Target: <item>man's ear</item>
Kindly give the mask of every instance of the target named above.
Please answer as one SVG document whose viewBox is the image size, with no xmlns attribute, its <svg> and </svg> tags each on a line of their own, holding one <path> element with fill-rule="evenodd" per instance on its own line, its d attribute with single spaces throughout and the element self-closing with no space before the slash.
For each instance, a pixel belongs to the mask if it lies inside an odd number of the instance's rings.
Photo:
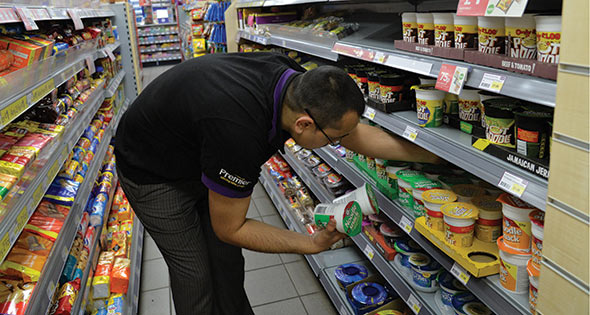
<svg viewBox="0 0 590 315">
<path fill-rule="evenodd" d="M 295 123 L 294 130 L 296 134 L 301 134 L 307 129 L 315 126 L 315 125 L 313 121 L 310 117 L 306 115 L 302 115 L 295 120 Z"/>
</svg>

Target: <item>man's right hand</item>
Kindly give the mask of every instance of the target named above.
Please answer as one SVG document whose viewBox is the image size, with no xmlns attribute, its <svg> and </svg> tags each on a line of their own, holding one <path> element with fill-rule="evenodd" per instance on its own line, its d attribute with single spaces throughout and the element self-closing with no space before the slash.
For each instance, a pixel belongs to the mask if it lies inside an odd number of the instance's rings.
<svg viewBox="0 0 590 315">
<path fill-rule="evenodd" d="M 311 236 L 311 241 L 312 245 L 310 249 L 310 254 L 315 254 L 324 251 L 328 249 L 335 243 L 341 240 L 346 237 L 346 235 L 337 231 L 336 228 L 336 224 L 335 220 L 331 219 L 325 229 L 320 230 Z"/>
</svg>

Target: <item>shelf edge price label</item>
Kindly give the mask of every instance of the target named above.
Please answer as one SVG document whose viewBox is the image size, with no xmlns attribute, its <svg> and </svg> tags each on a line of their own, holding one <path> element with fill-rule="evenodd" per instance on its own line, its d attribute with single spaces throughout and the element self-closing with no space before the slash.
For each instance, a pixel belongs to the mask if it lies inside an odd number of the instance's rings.
<svg viewBox="0 0 590 315">
<path fill-rule="evenodd" d="M 26 207 L 23 207 L 16 219 L 17 226 L 16 233 L 19 234 L 20 234 L 20 232 L 27 222 L 29 218 L 28 216 L 28 212 Z"/>
<path fill-rule="evenodd" d="M 436 83 L 435 88 L 439 90 L 445 91 L 454 94 L 459 95 L 467 79 L 467 75 L 469 69 L 465 67 L 456 66 L 448 64 L 442 64 Z"/>
<path fill-rule="evenodd" d="M 56 284 L 53 282 L 52 282 L 48 285 L 47 290 L 47 295 L 50 300 L 53 298 L 55 291 Z"/>
<path fill-rule="evenodd" d="M 410 234 L 413 228 L 413 222 L 405 216 L 402 216 L 401 220 L 400 221 L 400 225 L 406 232 L 406 233 Z"/>
<path fill-rule="evenodd" d="M 111 61 L 115 61 L 115 57 L 114 55 L 111 47 L 105 47 L 105 51 L 107 55 Z"/>
<path fill-rule="evenodd" d="M 410 296 L 408 298 L 407 303 L 415 314 L 418 314 L 420 311 L 422 306 L 421 304 L 415 296 L 411 293 L 410 292 Z"/>
<path fill-rule="evenodd" d="M 32 103 L 34 103 L 40 100 L 45 96 L 55 89 L 55 85 L 54 80 L 53 78 L 49 79 L 49 80 L 33 90 L 31 93 L 31 99 Z"/>
<path fill-rule="evenodd" d="M 382 52 L 376 52 L 374 57 L 373 62 L 378 63 L 385 64 L 386 61 L 388 57 L 388 55 Z"/>
<path fill-rule="evenodd" d="M 520 198 L 523 194 L 527 187 L 529 182 L 523 179 L 508 172 L 505 172 L 497 186 L 501 188 Z"/>
<path fill-rule="evenodd" d="M 28 96 L 24 96 L 19 99 L 6 107 L 0 111 L 0 123 L 4 126 L 11 122 L 13 119 L 17 118 L 19 114 L 26 110 L 28 107 Z"/>
<path fill-rule="evenodd" d="M 96 70 L 94 62 L 94 59 L 90 56 L 88 56 L 84 59 L 86 60 L 86 64 L 89 70 L 89 74 L 93 74 L 97 71 Z"/>
<path fill-rule="evenodd" d="M 9 233 L 6 233 L 2 238 L 0 241 L 0 258 L 5 257 L 8 253 L 8 252 L 11 248 Z"/>
<path fill-rule="evenodd" d="M 506 79 L 506 76 L 501 75 L 497 75 L 488 73 L 484 73 L 484 74 L 478 88 L 482 89 L 497 93 L 500 93 Z"/>
<path fill-rule="evenodd" d="M 405 138 L 413 142 L 414 142 L 417 137 L 418 133 L 418 130 L 415 128 L 408 125 L 404 131 L 405 132 L 401 135 Z"/>
<path fill-rule="evenodd" d="M 466 285 L 470 278 L 470 274 L 456 262 L 455 262 L 452 267 L 450 271 L 450 273 L 454 275 L 463 285 Z"/>
<path fill-rule="evenodd" d="M 368 106 L 367 105 L 363 114 L 363 117 L 368 118 L 366 119 L 374 120 L 376 113 L 375 109 L 372 108 Z"/>
<path fill-rule="evenodd" d="M 67 11 L 69 15 L 73 21 L 74 22 L 75 30 L 80 30 L 84 28 L 83 22 L 82 21 L 79 15 L 79 13 L 78 9 L 70 8 L 68 8 Z"/>
<path fill-rule="evenodd" d="M 34 30 L 38 30 L 39 28 L 34 20 L 31 10 L 27 8 L 18 7 L 14 7 L 17 13 L 23 22 L 26 30 L 30 31 Z"/>
<path fill-rule="evenodd" d="M 368 260 L 372 260 L 374 256 L 374 252 L 370 245 L 368 243 L 363 250 L 363 253 L 370 259 Z"/>
</svg>

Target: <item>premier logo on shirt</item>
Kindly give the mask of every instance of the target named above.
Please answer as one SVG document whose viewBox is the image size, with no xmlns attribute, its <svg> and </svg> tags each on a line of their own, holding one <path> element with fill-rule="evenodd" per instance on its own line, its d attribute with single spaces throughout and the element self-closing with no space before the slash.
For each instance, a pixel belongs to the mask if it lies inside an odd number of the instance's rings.
<svg viewBox="0 0 590 315">
<path fill-rule="evenodd" d="M 246 180 L 240 176 L 229 174 L 225 169 L 221 169 L 219 173 L 221 179 L 235 186 L 242 188 L 250 184 L 251 182 Z"/>
</svg>

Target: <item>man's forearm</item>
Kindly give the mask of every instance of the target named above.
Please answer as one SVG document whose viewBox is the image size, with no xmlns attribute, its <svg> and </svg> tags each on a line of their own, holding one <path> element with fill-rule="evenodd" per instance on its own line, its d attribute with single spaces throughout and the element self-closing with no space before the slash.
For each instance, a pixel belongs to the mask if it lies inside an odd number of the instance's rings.
<svg viewBox="0 0 590 315">
<path fill-rule="evenodd" d="M 232 245 L 256 251 L 270 253 L 288 253 L 309 254 L 317 251 L 315 248 L 311 237 L 306 235 L 288 230 L 278 228 L 268 224 L 255 220 L 247 219 L 241 227 L 232 235 L 231 239 L 225 241 L 232 244 Z"/>
<path fill-rule="evenodd" d="M 359 124 L 353 133 L 348 137 L 343 138 L 342 143 L 345 147 L 361 154 L 376 158 L 391 160 L 434 163 L 439 160 L 437 156 L 426 150 L 416 145 L 397 136 L 391 135 L 379 128 L 367 125 Z"/>
</svg>

